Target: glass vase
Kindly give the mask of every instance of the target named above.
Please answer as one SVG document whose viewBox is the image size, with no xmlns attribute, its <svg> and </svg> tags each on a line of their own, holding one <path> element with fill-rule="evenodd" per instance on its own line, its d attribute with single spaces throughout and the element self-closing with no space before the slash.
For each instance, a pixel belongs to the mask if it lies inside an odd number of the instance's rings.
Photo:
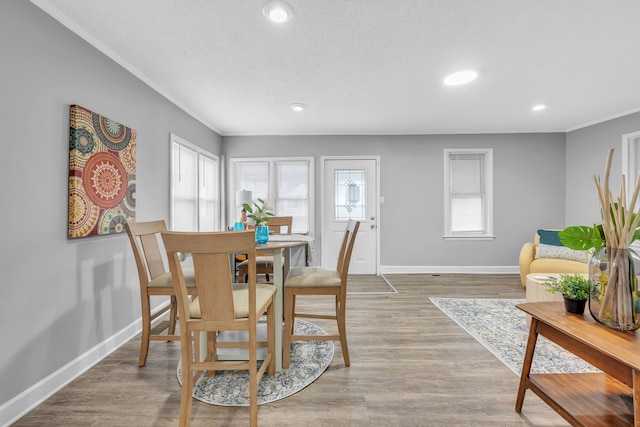
<svg viewBox="0 0 640 427">
<path fill-rule="evenodd" d="M 262 225 L 260 225 L 255 228 L 256 241 L 258 244 L 262 244 L 266 243 L 269 239 L 269 230 L 268 226 Z"/>
<path fill-rule="evenodd" d="M 589 310 L 593 318 L 598 322 L 613 329 L 624 331 L 632 331 L 640 328 L 640 320 L 638 302 L 638 280 L 637 275 L 640 270 L 640 259 L 634 250 L 606 247 L 593 254 L 589 266 L 590 289 L 589 302 Z"/>
</svg>

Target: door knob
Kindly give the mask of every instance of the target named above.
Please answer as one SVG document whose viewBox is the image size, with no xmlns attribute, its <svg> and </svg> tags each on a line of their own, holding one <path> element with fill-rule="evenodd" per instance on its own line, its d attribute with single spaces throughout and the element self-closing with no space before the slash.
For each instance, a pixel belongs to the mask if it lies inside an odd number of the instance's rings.
<svg viewBox="0 0 640 427">
<path fill-rule="evenodd" d="M 371 229 L 374 229 L 375 227 L 374 223 L 373 225 L 372 223 L 370 226 Z"/>
</svg>

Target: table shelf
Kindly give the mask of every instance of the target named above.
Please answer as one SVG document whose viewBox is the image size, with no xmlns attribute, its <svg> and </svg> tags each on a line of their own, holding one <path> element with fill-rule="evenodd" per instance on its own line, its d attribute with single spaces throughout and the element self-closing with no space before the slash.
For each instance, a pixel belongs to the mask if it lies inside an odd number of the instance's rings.
<svg viewBox="0 0 640 427">
<path fill-rule="evenodd" d="M 613 330 L 596 323 L 587 312 L 584 316 L 566 313 L 561 302 L 529 302 L 516 306 L 531 316 L 530 330 L 516 402 L 516 412 L 522 411 L 526 390 L 532 391 L 573 426 L 633 426 L 640 427 L 640 337 L 634 333 L 627 333 Z M 537 340 L 539 335 L 544 336 L 569 351 L 600 369 L 603 373 L 530 374 Z"/>
<path fill-rule="evenodd" d="M 607 426 L 634 426 L 632 389 L 604 373 L 591 373 L 589 374 L 533 374 L 529 376 L 528 388 L 532 391 L 573 425 L 598 427 Z"/>
</svg>

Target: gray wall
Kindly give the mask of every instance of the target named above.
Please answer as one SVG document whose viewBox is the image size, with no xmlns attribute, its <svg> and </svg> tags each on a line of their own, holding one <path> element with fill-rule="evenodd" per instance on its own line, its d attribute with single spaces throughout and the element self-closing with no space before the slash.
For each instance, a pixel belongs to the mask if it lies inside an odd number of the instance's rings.
<svg viewBox="0 0 640 427">
<path fill-rule="evenodd" d="M 531 241 L 535 230 L 541 227 L 553 227 L 560 228 L 564 226 L 565 135 L 560 133 L 544 134 L 439 135 L 417 136 L 246 136 L 223 137 L 226 158 L 254 156 L 315 156 L 315 194 L 320 195 L 320 156 L 380 155 L 381 161 L 381 195 L 385 197 L 379 220 L 381 236 L 381 267 L 411 266 L 412 271 L 425 266 L 517 266 L 520 247 L 526 241 Z M 494 148 L 494 189 L 495 241 L 443 241 L 443 148 Z M 317 203 L 315 230 L 319 239 L 321 219 L 319 203 Z M 318 240 L 318 255 L 321 244 Z"/>
<path fill-rule="evenodd" d="M 566 225 L 592 225 L 601 221 L 594 175 L 599 175 L 603 182 L 607 156 L 610 147 L 615 149 L 610 176 L 611 178 L 610 188 L 615 197 L 619 194 L 622 171 L 622 135 L 634 132 L 640 131 L 640 113 L 635 113 L 567 133 L 566 142 L 567 157 L 566 168 L 567 194 L 566 201 Z"/>
<path fill-rule="evenodd" d="M 0 1 L 0 53 L 2 58 L 0 86 L 0 117 L 4 134 L 0 169 L 2 210 L 0 224 L 0 255 L 2 270 L 0 305 L 0 323 L 2 327 L 2 350 L 0 354 L 0 406 L 91 348 L 108 339 L 140 317 L 139 293 L 135 265 L 126 235 L 68 240 L 66 235 L 68 164 L 69 105 L 76 103 L 137 130 L 137 220 L 169 219 L 169 132 L 174 133 L 215 153 L 221 152 L 221 137 L 174 105 L 29 2 L 21 0 Z"/>
</svg>

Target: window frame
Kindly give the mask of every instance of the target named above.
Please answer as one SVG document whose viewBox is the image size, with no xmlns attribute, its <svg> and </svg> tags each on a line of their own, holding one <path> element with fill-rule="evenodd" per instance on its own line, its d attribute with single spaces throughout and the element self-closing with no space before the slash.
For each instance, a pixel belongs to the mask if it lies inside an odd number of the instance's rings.
<svg viewBox="0 0 640 427">
<path fill-rule="evenodd" d="M 629 199 L 631 198 L 635 187 L 635 183 L 637 178 L 640 173 L 640 161 L 639 163 L 638 170 L 635 170 L 635 164 L 634 160 L 636 156 L 640 156 L 640 130 L 622 135 L 622 174 L 625 175 L 627 195 Z M 634 146 L 634 142 L 636 142 L 636 146 Z"/>
<path fill-rule="evenodd" d="M 220 231 L 222 220 L 221 216 L 222 210 L 221 196 L 222 198 L 221 162 L 219 156 L 172 133 L 171 132 L 169 145 L 170 157 L 169 217 L 171 231 L 175 229 L 174 206 L 174 184 L 173 180 L 174 160 L 174 144 L 196 152 L 196 169 L 195 174 L 197 181 L 195 198 L 196 220 L 196 231 L 201 231 L 202 228 L 200 212 L 200 205 L 201 199 L 200 195 L 201 187 L 201 162 L 203 157 L 213 161 L 214 167 L 213 179 L 214 191 L 213 201 L 214 205 L 213 210 L 213 231 Z"/>
<path fill-rule="evenodd" d="M 310 156 L 298 156 L 294 157 L 241 157 L 229 158 L 229 189 L 228 214 L 231 219 L 238 217 L 237 208 L 233 199 L 236 191 L 243 190 L 243 188 L 239 188 L 238 169 L 238 164 L 243 163 L 268 163 L 268 195 L 267 200 L 272 204 L 275 214 L 278 209 L 277 202 L 279 199 L 278 192 L 279 172 L 278 163 L 287 163 L 306 162 L 308 166 L 308 174 L 307 178 L 308 192 L 308 230 L 304 230 L 313 236 L 315 219 L 314 220 L 315 206 L 314 188 L 315 186 L 314 157 Z M 257 196 L 253 195 L 255 201 Z"/>
<path fill-rule="evenodd" d="M 466 148 L 462 149 L 459 148 L 455 149 L 444 149 L 444 231 L 443 240 L 492 240 L 496 238 L 493 232 L 493 148 Z M 451 204 L 453 199 L 451 191 L 451 154 L 462 154 L 481 155 L 483 164 L 483 186 L 484 191 L 478 194 L 483 194 L 484 206 L 483 211 L 484 221 L 484 231 L 452 231 L 452 211 Z"/>
</svg>

